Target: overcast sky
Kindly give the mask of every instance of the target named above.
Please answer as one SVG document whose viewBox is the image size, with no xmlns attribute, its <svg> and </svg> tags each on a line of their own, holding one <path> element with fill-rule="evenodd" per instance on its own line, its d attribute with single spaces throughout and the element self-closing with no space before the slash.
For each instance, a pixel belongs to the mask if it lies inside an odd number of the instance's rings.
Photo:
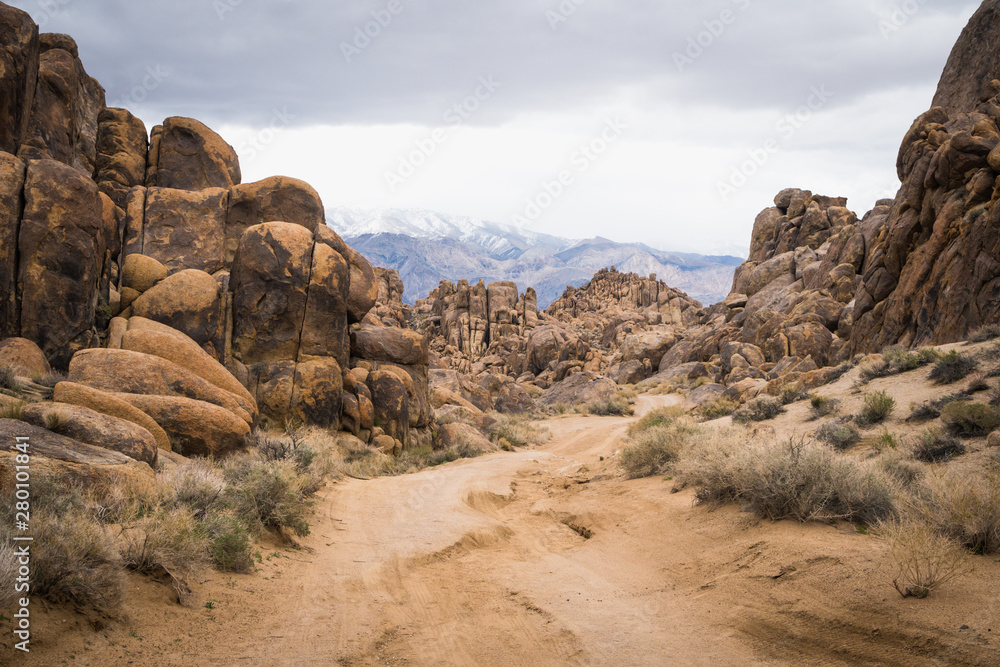
<svg viewBox="0 0 1000 667">
<path fill-rule="evenodd" d="M 306 179 L 320 191 L 327 206 L 418 208 L 528 226 L 538 231 L 576 238 L 599 235 L 673 250 L 746 255 L 754 217 L 785 186 L 845 197 L 859 215 L 896 191 L 895 158 L 899 143 L 914 118 L 927 109 L 950 49 L 979 2 L 932 0 L 716 0 L 712 1 L 508 0 L 489 2 L 462 0 L 30 0 L 9 2 L 29 12 L 46 32 L 67 32 L 77 40 L 85 66 L 107 89 L 108 104 L 128 107 L 151 127 L 171 115 L 193 116 L 219 132 L 240 151 L 245 182 L 280 173 Z"/>
</svg>

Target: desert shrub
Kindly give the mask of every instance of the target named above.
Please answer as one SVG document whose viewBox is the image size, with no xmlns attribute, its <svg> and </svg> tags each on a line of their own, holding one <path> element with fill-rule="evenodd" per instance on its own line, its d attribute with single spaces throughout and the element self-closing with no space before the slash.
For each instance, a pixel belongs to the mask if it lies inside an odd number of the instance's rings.
<svg viewBox="0 0 1000 667">
<path fill-rule="evenodd" d="M 914 370 L 920 367 L 930 364 L 939 358 L 939 354 L 934 349 L 926 349 L 914 351 L 909 351 L 894 346 L 883 351 L 881 359 L 862 366 L 860 373 L 860 379 L 862 383 L 867 383 L 874 379 L 890 376 Z"/>
<path fill-rule="evenodd" d="M 630 426 L 627 434 L 631 436 L 644 430 L 658 426 L 671 424 L 682 417 L 687 414 L 684 409 L 676 406 L 668 406 L 659 408 L 652 410 L 644 415 Z"/>
<path fill-rule="evenodd" d="M 780 397 L 782 405 L 788 405 L 809 398 L 809 392 L 803 387 L 799 387 L 792 386 L 783 388 Z"/>
<path fill-rule="evenodd" d="M 252 530 L 274 529 L 280 533 L 286 529 L 294 531 L 299 536 L 309 535 L 309 527 L 306 517 L 306 510 L 310 506 L 306 486 L 309 480 L 298 473 L 296 465 L 289 461 L 268 461 L 250 453 L 231 458 L 222 465 L 227 486 L 223 494 L 224 503 L 232 509 L 238 519 Z"/>
<path fill-rule="evenodd" d="M 208 539 L 208 551 L 213 564 L 218 570 L 227 572 L 247 573 L 253 571 L 253 549 L 249 531 L 238 519 L 229 515 L 215 515 L 203 523 L 202 529 Z"/>
<path fill-rule="evenodd" d="M 861 434 L 857 427 L 852 423 L 848 421 L 836 420 L 831 420 L 822 425 L 815 435 L 817 439 L 839 450 L 846 450 L 861 441 Z"/>
<path fill-rule="evenodd" d="M 205 563 L 207 554 L 207 540 L 189 510 L 183 509 L 164 509 L 155 514 L 144 517 L 134 523 L 122 526 L 119 541 L 119 549 L 124 567 L 142 573 L 153 573 L 160 567 L 185 570 L 194 568 Z"/>
<path fill-rule="evenodd" d="M 1000 338 L 1000 324 L 996 323 L 991 323 L 982 326 L 975 330 L 969 335 L 968 342 L 971 343 L 981 343 Z"/>
<path fill-rule="evenodd" d="M 762 517 L 773 520 L 794 519 L 802 522 L 843 520 L 868 524 L 896 516 L 893 481 L 869 462 L 858 462 L 841 457 L 822 445 L 797 441 L 774 443 L 763 441 L 745 441 L 729 438 L 706 446 L 696 448 L 693 454 L 684 457 L 679 467 L 678 476 L 683 483 L 696 486 L 696 501 L 703 503 L 735 502 Z"/>
<path fill-rule="evenodd" d="M 58 371 L 54 371 L 49 373 L 32 378 L 32 381 L 39 385 L 49 388 L 54 388 L 57 384 L 68 380 L 68 374 Z"/>
<path fill-rule="evenodd" d="M 20 401 L 16 401 L 6 405 L 0 406 L 0 419 L 7 419 L 20 420 L 24 402 Z"/>
<path fill-rule="evenodd" d="M 949 537 L 975 553 L 992 554 L 1000 552 L 1000 472 L 948 469 L 942 474 L 929 479 L 924 493 L 920 493 L 909 512 L 915 517 L 932 526 L 941 534 Z"/>
<path fill-rule="evenodd" d="M 620 464 L 629 479 L 647 477 L 664 473 L 672 463 L 676 461 L 683 446 L 693 430 L 690 424 L 678 420 L 668 423 L 664 423 L 640 430 L 629 437 L 628 443 L 622 451 Z"/>
<path fill-rule="evenodd" d="M 962 437 L 974 437 L 985 436 L 1000 426 L 1000 410 L 993 406 L 977 403 L 954 402 L 949 404 L 942 410 L 941 419 L 948 431 L 954 435 Z"/>
<path fill-rule="evenodd" d="M 928 378 L 938 384 L 951 384 L 963 379 L 977 370 L 978 362 L 970 356 L 952 350 L 940 358 L 935 364 Z"/>
<path fill-rule="evenodd" d="M 885 454 L 877 459 L 877 467 L 900 484 L 903 488 L 908 489 L 914 488 L 926 475 L 926 470 L 924 466 L 903 454 L 895 451 Z"/>
<path fill-rule="evenodd" d="M 861 410 L 856 417 L 856 421 L 862 425 L 868 425 L 881 423 L 887 419 L 893 412 L 896 404 L 895 400 L 884 391 L 877 391 L 869 394 L 865 395 Z"/>
<path fill-rule="evenodd" d="M 897 449 L 900 443 L 900 439 L 897 435 L 886 430 L 884 432 L 872 438 L 866 440 L 866 443 L 881 452 L 887 449 Z"/>
<path fill-rule="evenodd" d="M 910 422 L 921 423 L 933 420 L 939 418 L 941 413 L 939 408 L 931 402 L 920 404 L 911 404 L 911 412 L 905 421 Z"/>
<path fill-rule="evenodd" d="M 19 395 L 22 393 L 23 389 L 21 385 L 17 380 L 13 369 L 5 365 L 0 365 L 0 389 L 5 389 Z"/>
<path fill-rule="evenodd" d="M 732 415 L 739 407 L 739 403 L 735 401 L 722 397 L 717 398 L 707 402 L 698 408 L 698 414 L 707 421 L 718 419 L 727 416 Z"/>
<path fill-rule="evenodd" d="M 15 590 L 18 567 L 17 558 L 13 548 L 5 543 L 0 543 L 0 614 L 12 608 L 18 598 L 23 596 Z"/>
<path fill-rule="evenodd" d="M 810 396 L 810 420 L 816 420 L 836 413 L 839 408 L 840 400 L 838 399 L 826 397 L 815 394 Z"/>
<path fill-rule="evenodd" d="M 774 418 L 786 411 L 780 399 L 767 395 L 763 395 L 749 401 L 733 413 L 733 421 L 739 423 L 745 423 L 766 421 Z"/>
<path fill-rule="evenodd" d="M 968 553 L 952 539 L 940 533 L 923 521 L 889 521 L 879 526 L 876 533 L 888 542 L 890 560 L 895 570 L 893 585 L 902 597 L 925 598 L 933 591 L 949 581 L 969 571 L 970 567 Z"/>
<path fill-rule="evenodd" d="M 937 463 L 950 461 L 954 458 L 965 454 L 966 448 L 959 441 L 937 429 L 929 429 L 918 436 L 913 455 L 915 459 L 928 463 Z"/>
<path fill-rule="evenodd" d="M 218 500 L 226 486 L 225 479 L 219 470 L 204 461 L 198 460 L 193 460 L 159 476 L 161 483 L 168 489 L 174 503 L 196 510 L 205 511 Z"/>
<path fill-rule="evenodd" d="M 32 575 L 31 590 L 32 594 L 53 602 L 71 602 L 83 608 L 91 608 L 106 614 L 115 614 L 122 603 L 124 580 L 120 558 L 116 549 L 113 532 L 96 521 L 90 508 L 83 504 L 80 496 L 76 494 L 57 505 L 46 503 L 42 496 L 34 493 L 35 501 L 31 515 L 32 547 Z M 0 542 L 9 542 L 12 530 L 5 527 L 13 524 L 13 513 L 0 532 Z"/>
<path fill-rule="evenodd" d="M 975 373 L 970 377 L 969 382 L 966 388 L 962 393 L 968 396 L 981 392 L 990 390 L 991 386 L 988 382 L 985 373 Z"/>
<path fill-rule="evenodd" d="M 523 415 L 512 415 L 496 414 L 491 416 L 493 422 L 484 427 L 485 434 L 493 443 L 498 443 L 502 440 L 506 440 L 512 447 L 520 447 L 543 444 L 548 441 L 550 436 L 549 432 L 534 425 L 529 418 Z"/>
<path fill-rule="evenodd" d="M 634 414 L 634 411 L 627 401 L 619 396 L 606 400 L 599 400 L 591 402 L 584 407 L 585 412 L 593 415 L 602 416 L 626 416 Z"/>
</svg>

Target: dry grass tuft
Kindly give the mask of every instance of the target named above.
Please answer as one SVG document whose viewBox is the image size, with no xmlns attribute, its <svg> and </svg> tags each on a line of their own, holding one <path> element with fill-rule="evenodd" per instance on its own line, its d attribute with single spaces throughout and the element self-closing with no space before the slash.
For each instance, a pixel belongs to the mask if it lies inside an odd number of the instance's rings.
<svg viewBox="0 0 1000 667">
<path fill-rule="evenodd" d="M 893 584 L 902 597 L 924 598 L 944 584 L 970 571 L 971 565 L 968 552 L 953 540 L 939 533 L 930 525 L 917 521 L 894 521 L 881 524 L 875 532 L 889 544 L 889 558 L 895 569 Z"/>
</svg>

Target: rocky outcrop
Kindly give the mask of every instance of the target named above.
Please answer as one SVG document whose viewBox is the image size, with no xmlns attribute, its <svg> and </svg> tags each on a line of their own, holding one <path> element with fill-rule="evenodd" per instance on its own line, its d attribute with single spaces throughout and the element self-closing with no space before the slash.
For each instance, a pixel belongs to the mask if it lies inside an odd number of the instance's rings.
<svg viewBox="0 0 1000 667">
<path fill-rule="evenodd" d="M 198 121 L 189 118 L 173 117 L 165 120 L 162 125 L 154 127 L 151 133 L 145 182 L 147 187 L 154 187 L 196 191 L 212 188 L 228 189 L 241 183 L 241 172 L 237 153 L 220 136 Z"/>
<path fill-rule="evenodd" d="M 51 374 L 51 368 L 42 350 L 34 343 L 26 339 L 16 338 L 0 340 L 0 367 L 10 368 L 16 375 L 29 378 Z"/>
<path fill-rule="evenodd" d="M 37 27 L 27 13 L 4 4 L 0 4 L 0 34 L 3 38 L 0 42 L 0 151 L 11 154 L 17 153 L 27 132 L 33 104 L 39 71 L 40 47 Z"/>
<path fill-rule="evenodd" d="M 158 448 L 155 440 L 149 431 L 130 421 L 107 415 L 85 407 L 58 403 L 35 403 L 24 407 L 21 412 L 22 421 L 47 429 L 57 434 L 98 447 L 118 452 L 138 461 L 146 463 L 152 468 L 156 468 Z"/>
</svg>

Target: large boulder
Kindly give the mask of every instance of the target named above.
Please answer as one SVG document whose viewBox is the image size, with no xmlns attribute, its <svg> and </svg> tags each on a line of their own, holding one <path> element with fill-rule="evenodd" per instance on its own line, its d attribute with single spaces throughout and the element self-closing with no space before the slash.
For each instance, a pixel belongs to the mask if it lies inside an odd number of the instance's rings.
<svg viewBox="0 0 1000 667">
<path fill-rule="evenodd" d="M 132 480 L 148 482 L 154 478 L 154 473 L 150 466 L 120 453 L 74 440 L 51 432 L 45 429 L 14 420 L 0 420 L 0 493 L 9 499 L 14 489 L 18 451 L 14 448 L 18 437 L 29 438 L 31 461 L 31 475 L 36 478 L 46 477 L 64 485 L 75 484 L 90 488 L 108 486 Z"/>
<path fill-rule="evenodd" d="M 17 154 L 27 130 L 34 99 L 39 68 L 40 49 L 38 28 L 27 13 L 0 2 L 0 151 L 12 154 Z"/>
<path fill-rule="evenodd" d="M 1000 39 L 995 28 L 1000 22 L 1000 3 L 995 0 L 985 0 L 963 31 L 952 51 L 942 74 L 932 103 L 933 107 L 941 107 L 949 113 L 956 113 L 974 109 L 984 97 L 989 97 L 997 92 L 989 90 L 989 82 L 1000 78 Z"/>
<path fill-rule="evenodd" d="M 534 328 L 527 338 L 527 357 L 529 368 L 533 373 L 539 373 L 547 369 L 552 362 L 556 362 L 572 360 L 584 360 L 589 352 L 589 347 L 578 335 L 567 329 L 553 325 L 547 325 Z"/>
<path fill-rule="evenodd" d="M 152 129 L 146 178 L 147 187 L 173 188 L 184 190 L 202 190 L 210 188 L 231 188 L 241 182 L 241 173 L 237 153 L 219 135 L 200 122 L 189 118 L 173 117 L 165 120 L 161 126 L 157 126 Z"/>
<path fill-rule="evenodd" d="M 23 191 L 26 174 L 26 164 L 12 154 L 0 152 L 0 336 L 15 336 L 20 334 L 20 302 L 17 283 L 18 277 L 18 235 L 23 205 Z M 7 117 L 0 115 L 0 133 Z M 0 109 L 6 101 L 0 93 Z M 0 5 L 0 16 L 5 12 L 4 8 Z M 0 46 L 0 59 L 5 47 Z M 0 73 L 4 68 L 0 66 Z"/>
<path fill-rule="evenodd" d="M 123 335 L 121 348 L 154 356 L 167 360 L 205 380 L 215 386 L 233 395 L 240 406 L 254 418 L 257 413 L 257 405 L 252 395 L 223 365 L 208 354 L 191 339 L 182 333 L 158 323 L 134 316 L 129 322 L 129 330 Z"/>
<path fill-rule="evenodd" d="M 34 403 L 22 407 L 20 418 L 27 423 L 44 428 L 63 436 L 95 446 L 118 452 L 149 465 L 155 470 L 157 460 L 158 448 L 156 441 L 150 432 L 132 422 L 103 414 L 85 407 L 59 403 Z"/>
<path fill-rule="evenodd" d="M 224 344 L 222 340 L 222 294 L 220 285 L 212 276 L 202 271 L 191 269 L 171 275 L 141 295 L 132 305 L 132 315 L 159 322 L 183 333 L 218 358 L 222 356 Z"/>
<path fill-rule="evenodd" d="M 677 334 L 670 327 L 657 327 L 652 330 L 626 336 L 622 351 L 622 362 L 649 360 L 651 367 L 658 368 L 663 357 L 678 340 Z"/>
<path fill-rule="evenodd" d="M 196 269 L 212 274 L 225 266 L 226 221 L 229 193 L 227 189 L 215 188 L 193 191 L 155 187 L 147 190 L 143 230 L 142 253 L 159 261 L 171 272 L 187 269 Z"/>
<path fill-rule="evenodd" d="M 233 394 L 214 385 L 184 368 L 163 358 L 128 350 L 106 349 L 91 349 L 78 352 L 70 364 L 69 381 L 87 385 L 104 391 L 161 396 L 180 396 L 213 404 L 227 410 L 248 424 L 253 423 L 253 416 L 243 408 Z"/>
<path fill-rule="evenodd" d="M 65 368 L 75 351 L 90 346 L 96 339 L 94 328 L 99 289 L 105 258 L 105 239 L 103 229 L 103 206 L 95 183 L 74 169 L 54 160 L 40 160 L 28 164 L 25 188 L 25 207 L 19 233 L 19 280 L 22 286 L 21 317 L 21 336 L 37 342 L 56 368 Z"/>
<path fill-rule="evenodd" d="M 130 254 L 125 257 L 122 268 L 122 288 L 131 289 L 141 294 L 151 289 L 157 284 L 168 276 L 169 272 L 166 266 L 152 257 L 140 254 Z"/>
<path fill-rule="evenodd" d="M 0 341 L 0 367 L 6 366 L 12 369 L 16 375 L 31 378 L 51 374 L 51 368 L 41 349 L 34 342 L 20 338 L 11 338 Z"/>
<path fill-rule="evenodd" d="M 559 405 L 567 405 L 573 407 L 582 407 L 597 402 L 606 402 L 616 398 L 618 391 L 618 386 L 611 380 L 586 371 L 572 375 L 549 389 L 538 399 L 538 403 L 545 407 L 553 407 Z"/>
<path fill-rule="evenodd" d="M 428 342 L 424 336 L 412 330 L 364 325 L 351 329 L 351 352 L 354 357 L 367 360 L 406 365 L 428 365 Z"/>
<path fill-rule="evenodd" d="M 325 244 L 318 243 L 314 246 L 305 314 L 301 327 L 299 359 L 304 360 L 320 357 L 331 357 L 342 367 L 347 367 L 350 356 L 350 346 L 348 332 L 348 308 L 350 271 L 348 263 L 343 256 Z"/>
<path fill-rule="evenodd" d="M 335 359 L 329 358 L 296 364 L 293 389 L 290 404 L 290 413 L 304 423 L 334 430 L 339 429 L 343 390 L 341 369 Z"/>
<path fill-rule="evenodd" d="M 243 233 L 250 227 L 269 222 L 280 221 L 301 225 L 313 232 L 327 223 L 322 199 L 313 187 L 303 181 L 285 176 L 276 176 L 258 182 L 238 185 L 231 189 L 226 224 L 226 261 L 231 265 Z"/>
<path fill-rule="evenodd" d="M 283 222 L 272 222 L 252 227 L 243 235 L 232 269 L 230 284 L 233 292 L 233 349 L 237 358 L 246 365 L 297 359 L 307 305 L 313 250 L 313 234 L 305 227 Z"/>
<path fill-rule="evenodd" d="M 241 448 L 244 437 L 251 431 L 249 425 L 230 411 L 213 404 L 180 396 L 161 396 L 120 393 L 116 397 L 129 403 L 154 419 L 170 437 L 174 451 L 184 456 L 219 456 Z"/>
<path fill-rule="evenodd" d="M 374 409 L 374 425 L 381 427 L 387 435 L 402 443 L 405 447 L 408 442 L 410 420 L 408 395 L 405 383 L 397 374 L 384 370 L 371 372 L 368 378 L 368 386 L 371 392 Z"/>
<path fill-rule="evenodd" d="M 344 257 L 348 261 L 350 275 L 349 282 L 350 288 L 347 304 L 348 317 L 351 323 L 361 322 L 376 304 L 379 294 L 379 285 L 373 268 L 366 258 L 343 241 L 339 235 L 324 224 L 316 228 L 316 242 L 328 245 Z"/>
<path fill-rule="evenodd" d="M 132 405 L 109 392 L 105 392 L 85 385 L 69 382 L 60 382 L 55 386 L 53 400 L 59 403 L 80 406 L 115 418 L 133 423 L 150 433 L 159 449 L 167 451 L 171 450 L 169 439 L 165 431 L 148 415 Z"/>
<path fill-rule="evenodd" d="M 495 451 L 497 447 L 478 430 L 474 427 L 468 424 L 456 422 L 442 425 L 438 428 L 435 449 L 466 449 L 481 452 Z"/>
</svg>

